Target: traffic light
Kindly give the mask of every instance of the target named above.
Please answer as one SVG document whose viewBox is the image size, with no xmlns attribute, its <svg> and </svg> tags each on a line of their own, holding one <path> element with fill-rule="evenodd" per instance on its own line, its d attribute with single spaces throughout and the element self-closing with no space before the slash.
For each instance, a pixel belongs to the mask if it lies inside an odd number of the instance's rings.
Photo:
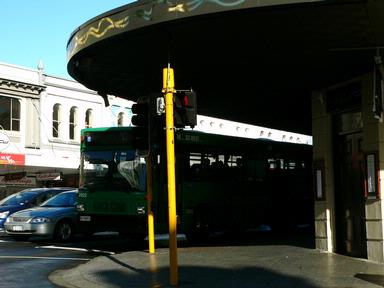
<svg viewBox="0 0 384 288">
<path fill-rule="evenodd" d="M 175 93 L 174 100 L 175 104 L 174 111 L 174 123 L 175 127 L 184 128 L 182 127 L 189 126 L 192 128 L 197 125 L 197 108 L 196 93 L 192 91 L 179 91 Z"/>
<path fill-rule="evenodd" d="M 141 127 L 147 127 L 149 124 L 148 104 L 149 103 L 135 103 L 137 104 L 133 104 L 131 108 L 132 110 L 132 117 L 131 121 L 133 125 Z"/>
<path fill-rule="evenodd" d="M 149 150 L 149 132 L 150 126 L 149 128 L 150 123 L 149 118 L 149 107 L 148 98 L 144 97 L 138 99 L 137 103 L 133 104 L 131 108 L 132 114 L 131 123 L 136 126 L 137 126 L 134 131 L 134 145 L 138 150 L 140 155 L 147 155 Z"/>
</svg>

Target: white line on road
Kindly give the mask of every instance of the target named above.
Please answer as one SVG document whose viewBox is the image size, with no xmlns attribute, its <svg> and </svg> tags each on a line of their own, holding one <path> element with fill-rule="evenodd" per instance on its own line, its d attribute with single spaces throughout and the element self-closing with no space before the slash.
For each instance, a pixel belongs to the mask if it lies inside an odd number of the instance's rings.
<svg viewBox="0 0 384 288">
<path fill-rule="evenodd" d="M 33 256 L 0 256 L 0 259 L 38 259 L 55 260 L 69 260 L 84 261 L 88 261 L 92 259 L 88 258 L 82 258 L 58 257 L 51 257 Z"/>
<path fill-rule="evenodd" d="M 94 249 L 90 249 L 71 247 L 66 247 L 50 245 L 51 246 L 37 246 L 34 248 L 45 249 L 54 249 L 69 250 L 73 251 L 90 252 L 104 254 L 112 255 L 116 254 L 113 252 L 100 250 Z"/>
</svg>

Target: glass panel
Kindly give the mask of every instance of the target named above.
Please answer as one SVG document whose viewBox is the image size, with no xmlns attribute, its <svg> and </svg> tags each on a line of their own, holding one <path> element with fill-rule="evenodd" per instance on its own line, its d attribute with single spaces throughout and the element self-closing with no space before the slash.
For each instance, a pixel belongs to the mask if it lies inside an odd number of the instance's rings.
<svg viewBox="0 0 384 288">
<path fill-rule="evenodd" d="M 69 122 L 69 135 L 71 140 L 74 140 L 75 138 L 75 129 L 76 125 L 75 121 L 76 117 L 76 107 L 72 107 L 70 111 Z"/>
<path fill-rule="evenodd" d="M 10 130 L 10 112 L 11 114 L 10 108 L 10 104 L 11 98 L 4 97 L 0 97 L 0 123 L 1 127 L 5 130 Z"/>
<path fill-rule="evenodd" d="M 20 110 L 20 103 L 18 99 L 12 99 L 12 108 L 11 123 L 11 127 L 10 129 L 14 131 L 20 131 Z"/>
<path fill-rule="evenodd" d="M 53 124 L 53 129 L 52 133 L 53 137 L 59 137 L 60 119 L 59 116 L 60 118 L 59 112 L 60 114 L 60 106 L 59 104 L 55 104 L 53 108 L 53 112 L 52 117 L 53 121 L 52 126 Z"/>
<path fill-rule="evenodd" d="M 117 125 L 119 126 L 123 126 L 124 120 L 124 113 L 120 112 L 118 115 Z"/>
<path fill-rule="evenodd" d="M 70 128 L 69 133 L 70 135 L 69 136 L 71 140 L 74 140 L 74 124 L 72 123 L 70 123 Z"/>
<path fill-rule="evenodd" d="M 93 122 L 92 115 L 92 110 L 90 109 L 89 108 L 86 112 L 85 123 L 85 127 L 88 128 L 92 127 L 93 123 L 91 122 Z"/>
<path fill-rule="evenodd" d="M 338 126 L 337 128 L 339 133 L 348 132 L 352 131 L 359 130 L 363 127 L 362 113 L 360 112 L 352 112 L 350 113 L 345 113 L 340 115 L 338 119 Z"/>
<path fill-rule="evenodd" d="M 20 131 L 20 120 L 16 119 L 13 119 L 12 122 L 12 130 L 15 131 Z"/>
</svg>

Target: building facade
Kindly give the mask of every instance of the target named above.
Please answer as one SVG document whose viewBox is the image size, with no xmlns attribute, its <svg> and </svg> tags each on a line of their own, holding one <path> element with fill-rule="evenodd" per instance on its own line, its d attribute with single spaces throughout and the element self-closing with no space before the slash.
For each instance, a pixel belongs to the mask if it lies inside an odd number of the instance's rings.
<svg viewBox="0 0 384 288">
<path fill-rule="evenodd" d="M 384 263 L 384 250 L 383 201 L 382 197 L 383 185 L 382 181 L 384 165 L 384 131 L 382 102 L 383 88 L 382 76 L 375 69 L 371 72 L 342 83 L 312 92 L 313 151 L 315 190 L 315 216 L 316 248 L 323 250 Z"/>
<path fill-rule="evenodd" d="M 38 187 L 50 185 L 61 186 L 78 186 L 80 130 L 86 127 L 117 126 L 130 125 L 132 101 L 108 95 L 109 106 L 106 106 L 103 98 L 75 81 L 52 76 L 46 75 L 41 64 L 36 70 L 16 66 L 0 62 L 0 198 L 27 187 Z"/>
</svg>

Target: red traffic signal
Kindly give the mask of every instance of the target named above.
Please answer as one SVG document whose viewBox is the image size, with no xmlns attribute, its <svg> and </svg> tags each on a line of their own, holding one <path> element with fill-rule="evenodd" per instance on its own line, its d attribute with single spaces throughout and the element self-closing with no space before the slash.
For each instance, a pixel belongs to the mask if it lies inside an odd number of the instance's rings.
<svg viewBox="0 0 384 288">
<path fill-rule="evenodd" d="M 197 108 L 196 93 L 192 91 L 182 91 L 175 94 L 174 100 L 175 104 L 174 113 L 174 123 L 176 127 L 183 127 L 190 126 L 192 129 L 197 123 Z"/>
</svg>

